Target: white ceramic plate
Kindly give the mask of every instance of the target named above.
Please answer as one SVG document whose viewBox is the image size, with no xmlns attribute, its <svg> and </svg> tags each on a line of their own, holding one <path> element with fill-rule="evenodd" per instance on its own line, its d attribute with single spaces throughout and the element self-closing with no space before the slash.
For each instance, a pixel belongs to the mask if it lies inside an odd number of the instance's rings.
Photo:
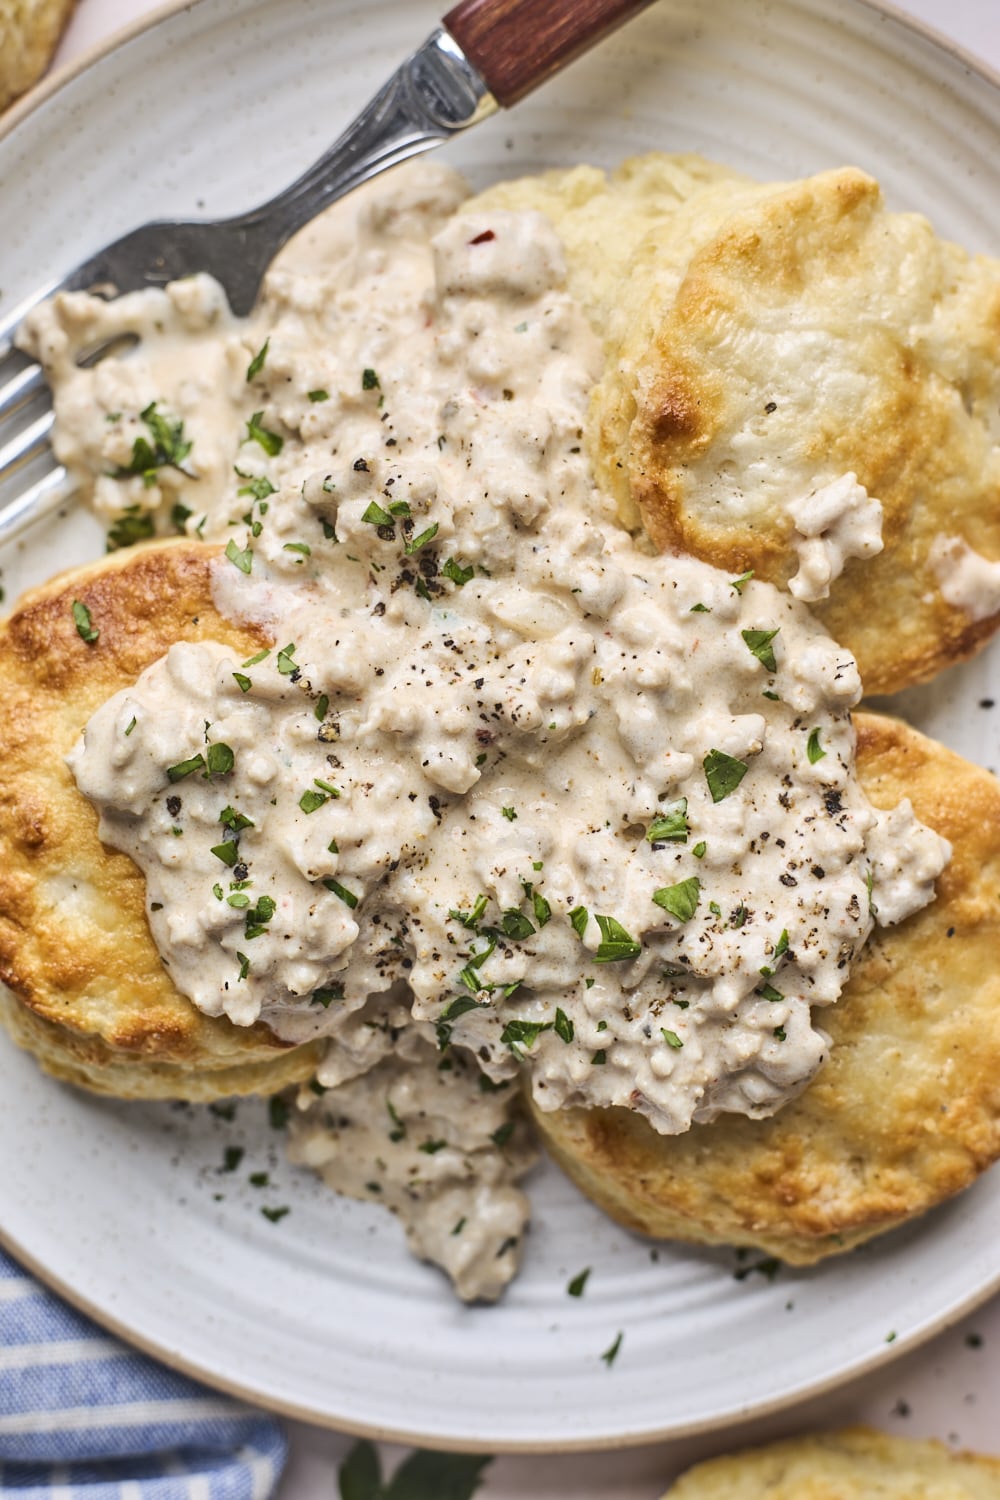
<svg viewBox="0 0 1000 1500">
<path fill-rule="evenodd" d="M 77 1303 L 136 1342 L 212 1383 L 309 1420 L 445 1446 L 486 1449 L 600 1447 L 692 1431 L 777 1407 L 891 1357 L 956 1317 L 997 1284 L 1000 1183 L 994 1176 L 920 1224 L 812 1272 L 736 1277 L 733 1255 L 664 1247 L 657 1251 L 617 1230 L 548 1166 L 531 1183 L 537 1210 L 522 1275 L 498 1308 L 462 1309 L 436 1273 L 407 1257 L 397 1225 L 375 1207 L 343 1201 L 288 1165 L 260 1102 L 244 1102 L 231 1122 L 198 1108 L 109 1104 L 57 1086 L 3 1040 L 0 1055 L 4 1107 L 1 1237 L 11 1249 Z M 770 178 L 855 160 L 880 176 L 894 205 L 923 209 L 941 230 L 975 248 L 1000 248 L 1000 205 L 993 166 L 1000 157 L 1000 88 L 957 55 L 861 0 L 666 0 L 514 115 L 487 123 L 449 153 L 476 181 L 581 159 L 607 164 L 646 147 L 701 151 Z M 315 157 L 401 56 L 437 19 L 428 0 L 204 0 L 165 17 L 19 112 L 0 145 L 0 311 L 75 263 L 100 242 L 147 218 L 233 211 L 271 193 Z M 982 764 L 997 764 L 995 718 L 977 707 L 1000 660 L 995 652 L 909 699 L 914 720 Z M 94 523 L 75 514 L 0 560 L 6 595 L 102 548 Z M 566 1296 L 568 1278 L 591 1265 L 585 1297 Z M 246 1148 L 238 1173 L 219 1171 L 229 1144 Z M 274 1186 L 255 1191 L 246 1174 L 267 1168 Z M 623 1342 L 612 1368 L 600 1359 L 621 1330 Z M 292 1211 L 276 1224 L 259 1211 L 281 1204 Z"/>
</svg>

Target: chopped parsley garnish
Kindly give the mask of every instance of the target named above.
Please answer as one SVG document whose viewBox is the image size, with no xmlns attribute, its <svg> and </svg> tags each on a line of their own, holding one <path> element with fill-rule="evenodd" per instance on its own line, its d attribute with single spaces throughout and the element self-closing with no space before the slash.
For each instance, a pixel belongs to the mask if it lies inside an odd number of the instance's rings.
<svg viewBox="0 0 1000 1500">
<path fill-rule="evenodd" d="M 776 1003 L 783 1001 L 786 997 L 770 984 L 766 983 L 758 987 L 756 993 L 769 1002 Z"/>
<path fill-rule="evenodd" d="M 509 908 L 502 913 L 501 922 L 501 928 L 504 936 L 514 940 L 522 940 L 535 934 L 536 929 L 529 919 L 518 908 Z"/>
<path fill-rule="evenodd" d="M 586 909 L 581 906 L 578 906 L 569 912 L 569 919 L 571 924 L 578 935 L 582 939 L 586 931 L 589 920 L 589 914 Z"/>
<path fill-rule="evenodd" d="M 807 756 L 810 764 L 814 764 L 823 758 L 825 758 L 826 752 L 821 746 L 820 741 L 820 732 L 819 728 L 814 728 L 811 732 L 807 744 Z"/>
<path fill-rule="evenodd" d="M 753 569 L 747 571 L 738 578 L 730 581 L 730 585 L 738 594 L 742 594 L 743 589 L 746 584 L 755 577 Z"/>
<path fill-rule="evenodd" d="M 619 1331 L 612 1345 L 601 1355 L 601 1359 L 611 1368 L 620 1350 L 623 1340 L 623 1332 Z"/>
<path fill-rule="evenodd" d="M 551 918 L 551 907 L 547 899 L 533 888 L 530 892 L 535 919 L 539 929 L 545 926 Z"/>
<path fill-rule="evenodd" d="M 467 928 L 475 930 L 485 911 L 488 904 L 488 899 L 484 894 L 480 894 L 471 910 L 465 912 L 454 909 L 449 910 L 449 917 L 459 922 Z"/>
<path fill-rule="evenodd" d="M 600 1050 L 595 1052 L 591 1059 L 592 1065 L 605 1065 L 607 1060 L 606 1051 Z"/>
<path fill-rule="evenodd" d="M 238 892 L 227 897 L 227 903 L 232 907 L 236 909 L 243 909 L 249 907 L 250 903 L 250 898 L 243 892 Z"/>
<path fill-rule="evenodd" d="M 713 804 L 722 801 L 738 788 L 749 768 L 747 764 L 717 749 L 711 749 L 702 762 Z"/>
<path fill-rule="evenodd" d="M 237 950 L 236 956 L 240 963 L 240 967 L 238 975 L 238 980 L 243 981 L 247 978 L 250 967 L 250 960 L 248 956 L 238 951 Z"/>
<path fill-rule="evenodd" d="M 646 840 L 651 843 L 670 841 L 686 842 L 689 830 L 687 815 L 688 802 L 686 798 L 681 798 L 664 806 L 660 815 L 654 819 L 646 833 Z"/>
<path fill-rule="evenodd" d="M 244 694 L 252 688 L 252 680 L 243 673 L 233 671 L 232 675 L 240 689 Z"/>
<path fill-rule="evenodd" d="M 85 643 L 92 644 L 98 640 L 100 632 L 98 628 L 93 625 L 91 613 L 87 606 L 80 601 L 74 600 L 71 607 L 72 616 L 78 634 Z"/>
<path fill-rule="evenodd" d="M 456 1236 L 462 1232 L 468 1219 L 464 1216 L 458 1220 L 451 1231 L 451 1236 Z"/>
<path fill-rule="evenodd" d="M 380 383 L 379 378 L 375 370 L 371 368 L 364 368 L 362 375 L 362 389 L 368 391 L 375 389 L 380 389 Z"/>
<path fill-rule="evenodd" d="M 329 697 L 325 694 L 321 694 L 316 703 L 314 710 L 315 717 L 318 721 L 322 722 L 325 718 L 329 708 Z"/>
<path fill-rule="evenodd" d="M 567 1294 L 572 1297 L 577 1298 L 581 1297 L 583 1293 L 591 1271 L 589 1266 L 571 1279 L 567 1286 Z"/>
<path fill-rule="evenodd" d="M 638 957 L 641 952 L 641 943 L 634 939 L 620 923 L 613 917 L 595 914 L 601 934 L 601 938 L 593 962 L 601 963 L 625 961 Z"/>
<path fill-rule="evenodd" d="M 171 509 L 170 518 L 172 523 L 177 531 L 183 533 L 185 530 L 185 522 L 195 513 L 181 502 L 175 502 Z"/>
<path fill-rule="evenodd" d="M 778 693 L 768 690 L 763 690 L 762 696 L 772 701 L 778 702 L 781 701 Z"/>
<path fill-rule="evenodd" d="M 658 889 L 653 893 L 652 901 L 681 922 L 686 922 L 693 917 L 699 902 L 701 886 L 699 877 L 691 877 L 676 884 Z"/>
<path fill-rule="evenodd" d="M 214 775 L 224 775 L 229 773 L 233 770 L 235 762 L 235 756 L 231 746 L 222 742 L 217 742 L 208 746 L 206 761 L 207 774 Z"/>
<path fill-rule="evenodd" d="M 210 852 L 218 858 L 222 863 L 231 868 L 235 866 L 238 861 L 239 855 L 238 846 L 234 840 L 228 840 L 211 848 Z"/>
<path fill-rule="evenodd" d="M 283 544 L 283 550 L 300 554 L 304 557 L 311 556 L 311 548 L 308 544 L 301 542 L 291 542 Z"/>
<path fill-rule="evenodd" d="M 707 845 L 705 841 L 701 841 L 695 845 L 691 851 L 693 856 L 699 859 L 703 858 L 707 849 Z"/>
<path fill-rule="evenodd" d="M 496 1131 L 492 1132 L 490 1138 L 498 1148 L 502 1148 L 510 1139 L 514 1130 L 514 1121 L 510 1120 L 503 1123 Z"/>
<path fill-rule="evenodd" d="M 301 669 L 294 660 L 295 643 L 290 643 L 277 652 L 276 665 L 279 674 L 286 676 L 292 676 Z"/>
<path fill-rule="evenodd" d="M 306 815 L 310 815 L 327 803 L 330 799 L 326 794 L 317 790 L 307 789 L 301 796 L 298 804 L 300 808 Z"/>
<path fill-rule="evenodd" d="M 128 508 L 117 516 L 107 534 L 106 545 L 109 552 L 129 546 L 139 541 L 153 537 L 155 531 L 152 513 L 147 511 L 141 511 L 137 505 Z"/>
<path fill-rule="evenodd" d="M 439 523 L 435 522 L 411 540 L 405 543 L 404 551 L 407 556 L 413 555 L 420 550 L 436 536 L 439 529 Z"/>
<path fill-rule="evenodd" d="M 383 526 L 393 526 L 394 522 L 393 516 L 376 502 L 372 500 L 361 517 L 362 522 L 378 527 Z"/>
<path fill-rule="evenodd" d="M 778 941 L 775 946 L 773 955 L 776 959 L 781 957 L 788 951 L 789 945 L 789 938 L 787 930 L 783 929 Z"/>
<path fill-rule="evenodd" d="M 448 558 L 441 567 L 441 572 L 459 587 L 463 586 L 474 577 L 474 566 L 465 567 L 452 558 Z"/>
<path fill-rule="evenodd" d="M 153 401 L 138 415 L 147 427 L 153 440 L 152 445 L 143 435 L 135 439 L 129 465 L 117 467 L 111 474 L 116 479 L 141 476 L 147 488 L 157 482 L 157 469 L 164 467 L 174 467 L 189 478 L 195 477 L 183 468 L 183 461 L 191 451 L 192 443 L 183 439 L 184 424 L 182 420 L 173 422 L 161 415 L 157 409 L 158 402 Z"/>
<path fill-rule="evenodd" d="M 786 1032 L 784 1027 L 778 1027 L 773 1029 L 773 1035 L 775 1039 L 782 1042 L 786 1040 Z"/>
<path fill-rule="evenodd" d="M 564 1043 L 569 1044 L 574 1040 L 575 1032 L 574 1023 L 561 1008 L 557 1008 L 553 1028 L 556 1034 Z"/>
<path fill-rule="evenodd" d="M 446 1148 L 447 1142 L 443 1139 L 429 1139 L 418 1145 L 418 1150 L 426 1154 L 431 1155 L 435 1154 L 441 1150 Z"/>
<path fill-rule="evenodd" d="M 238 468 L 236 473 L 244 478 L 248 479 L 248 482 L 237 490 L 238 497 L 249 495 L 256 501 L 264 501 L 276 492 L 276 488 L 270 480 L 264 476 L 255 477 L 243 474 Z M 261 513 L 266 513 L 263 508 Z"/>
<path fill-rule="evenodd" d="M 252 820 L 235 810 L 229 805 L 220 812 L 218 822 L 238 833 L 247 828 L 251 828 L 255 826 Z"/>
<path fill-rule="evenodd" d="M 387 1110 L 394 1128 L 389 1133 L 389 1139 L 395 1143 L 405 1138 L 406 1134 L 406 1126 L 394 1106 L 391 1099 L 387 1097 L 386 1102 Z"/>
<path fill-rule="evenodd" d="M 666 1028 L 661 1028 L 661 1033 L 667 1045 L 676 1050 L 683 1047 L 683 1042 L 679 1036 L 673 1031 Z"/>
<path fill-rule="evenodd" d="M 263 414 L 261 410 L 252 415 L 247 424 L 247 432 L 243 442 L 254 441 L 260 445 L 269 456 L 274 457 L 281 453 L 284 442 L 284 438 L 261 425 Z"/>
<path fill-rule="evenodd" d="M 248 575 L 252 572 L 253 553 L 252 549 L 248 547 L 240 549 L 234 540 L 230 539 L 227 543 L 225 551 L 226 558 L 244 574 Z"/>
<path fill-rule="evenodd" d="M 308 400 L 313 403 L 325 402 L 330 399 L 328 391 L 322 388 L 318 388 L 307 392 Z"/>
<path fill-rule="evenodd" d="M 192 757 L 167 768 L 167 777 L 171 783 L 175 783 L 185 778 L 195 772 L 205 768 L 205 758 L 199 753 Z"/>
<path fill-rule="evenodd" d="M 261 1214 L 272 1223 L 276 1223 L 289 1214 L 290 1208 L 286 1206 L 279 1207 L 261 1207 Z"/>
<path fill-rule="evenodd" d="M 268 1099 L 268 1117 L 271 1128 L 278 1130 L 286 1128 L 289 1118 L 289 1104 L 277 1094 Z"/>
<path fill-rule="evenodd" d="M 743 639 L 752 655 L 758 659 L 768 672 L 777 672 L 777 666 L 772 643 L 779 632 L 780 627 L 770 631 L 758 630 L 743 630 L 741 634 Z"/>
<path fill-rule="evenodd" d="M 518 1048 L 530 1048 L 541 1034 L 553 1029 L 553 1024 L 536 1022 L 517 1018 L 507 1021 L 500 1038 L 501 1043 L 508 1046 L 515 1056 L 519 1056 Z"/>
<path fill-rule="evenodd" d="M 270 896 L 262 895 L 258 898 L 256 905 L 246 911 L 244 937 L 249 940 L 261 936 L 266 930 L 267 925 L 274 916 L 276 909 L 276 903 Z"/>
<path fill-rule="evenodd" d="M 125 737 L 129 737 L 137 726 L 137 719 L 134 715 L 124 732 Z"/>
<path fill-rule="evenodd" d="M 325 878 L 322 883 L 325 887 L 340 898 L 351 910 L 357 907 L 359 899 L 357 895 L 332 878 Z"/>
<path fill-rule="evenodd" d="M 331 985 L 321 987 L 314 991 L 311 996 L 310 1003 L 319 1005 L 326 1009 L 334 1001 L 340 1001 L 344 999 L 344 990 L 342 985 Z"/>
<path fill-rule="evenodd" d="M 246 373 L 246 383 L 252 382 L 262 369 L 266 360 L 269 348 L 269 337 L 261 347 L 248 365 Z"/>
<path fill-rule="evenodd" d="M 708 613 L 712 610 L 707 606 L 700 602 L 693 605 L 689 611 L 693 613 Z"/>
<path fill-rule="evenodd" d="M 468 1012 L 477 1008 L 477 1002 L 466 996 L 458 996 L 451 1000 L 441 1013 L 436 1024 L 438 1047 L 443 1051 L 448 1047 L 454 1027 L 450 1024 Z M 480 1088 L 482 1086 L 484 1075 L 480 1079 Z"/>
<path fill-rule="evenodd" d="M 245 1154 L 243 1146 L 231 1145 L 225 1148 L 223 1164 L 219 1171 L 230 1173 L 237 1170 Z"/>
<path fill-rule="evenodd" d="M 270 654 L 270 648 L 265 648 L 253 656 L 242 663 L 243 668 L 248 668 L 258 664 L 267 658 Z"/>
<path fill-rule="evenodd" d="M 512 822 L 517 819 L 517 813 L 514 807 L 508 807 L 506 806 L 501 809 L 502 815 L 506 820 Z"/>
</svg>

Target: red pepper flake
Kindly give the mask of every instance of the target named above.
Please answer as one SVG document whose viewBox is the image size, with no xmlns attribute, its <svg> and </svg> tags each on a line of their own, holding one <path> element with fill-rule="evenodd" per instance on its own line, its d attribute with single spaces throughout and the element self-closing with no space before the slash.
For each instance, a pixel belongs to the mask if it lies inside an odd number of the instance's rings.
<svg viewBox="0 0 1000 1500">
<path fill-rule="evenodd" d="M 496 236 L 494 230 L 487 229 L 468 242 L 471 245 L 477 245 L 489 242 L 495 240 Z"/>
</svg>

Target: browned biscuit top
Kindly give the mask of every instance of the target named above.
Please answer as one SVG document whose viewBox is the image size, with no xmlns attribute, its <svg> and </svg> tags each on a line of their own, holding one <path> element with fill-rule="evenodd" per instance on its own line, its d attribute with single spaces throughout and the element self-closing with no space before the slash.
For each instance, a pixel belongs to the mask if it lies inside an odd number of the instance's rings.
<svg viewBox="0 0 1000 1500">
<path fill-rule="evenodd" d="M 96 812 L 77 790 L 64 759 L 93 711 L 180 640 L 219 640 L 243 657 L 272 642 L 261 628 L 234 624 L 219 614 L 212 601 L 211 569 L 219 548 L 185 540 L 155 544 L 119 553 L 60 576 L 25 596 L 0 630 L 0 765 L 0 975 L 35 1019 L 23 1015 L 18 1030 L 21 1041 L 40 1053 L 47 1067 L 98 1087 L 102 1062 L 137 1059 L 134 1074 L 117 1066 L 123 1085 L 114 1092 L 142 1092 L 143 1063 L 201 1073 L 226 1069 L 225 1092 L 241 1092 L 239 1068 L 247 1066 L 246 1088 L 268 1087 L 259 1065 L 284 1056 L 288 1049 L 261 1023 L 246 1029 L 202 1015 L 173 985 L 147 927 L 144 877 L 129 858 L 99 843 Z M 301 1066 L 283 1064 L 272 1088 L 310 1073 L 317 1048 L 300 1048 Z M 85 606 L 98 639 L 85 641 L 73 616 L 74 600 Z M 183 1076 L 167 1072 L 168 1091 L 187 1097 Z"/>
<path fill-rule="evenodd" d="M 970 1184 L 1000 1153 L 1000 976 L 995 965 L 1000 937 L 1000 789 L 994 777 L 894 719 L 857 715 L 860 778 L 874 805 L 888 809 L 909 796 L 917 817 L 952 841 L 954 853 L 932 904 L 895 928 L 876 929 L 838 1003 L 817 1017 L 833 1041 L 830 1059 L 806 1091 L 766 1121 L 726 1114 L 679 1137 L 657 1136 L 640 1116 L 618 1110 L 534 1112 L 545 1141 L 585 1192 L 625 1225 L 660 1237 L 760 1247 L 793 1263 L 813 1262 L 925 1211 Z"/>
<path fill-rule="evenodd" d="M 1000 261 L 971 256 L 938 238 L 920 215 L 888 213 L 876 182 L 856 169 L 846 168 L 785 185 L 722 184 L 694 197 L 674 214 L 646 271 L 639 260 L 635 275 L 649 283 L 645 303 L 624 329 L 595 399 L 598 468 L 625 508 L 635 507 L 656 546 L 694 554 L 737 575 L 750 567 L 767 580 L 785 584 L 798 567 L 787 503 L 850 471 L 883 506 L 883 552 L 873 559 L 851 561 L 816 611 L 833 636 L 854 651 L 868 692 L 893 692 L 967 656 L 996 630 L 1000 616 L 979 619 L 943 598 L 933 564 L 935 539 L 958 536 L 989 560 L 1000 558 Z"/>
</svg>

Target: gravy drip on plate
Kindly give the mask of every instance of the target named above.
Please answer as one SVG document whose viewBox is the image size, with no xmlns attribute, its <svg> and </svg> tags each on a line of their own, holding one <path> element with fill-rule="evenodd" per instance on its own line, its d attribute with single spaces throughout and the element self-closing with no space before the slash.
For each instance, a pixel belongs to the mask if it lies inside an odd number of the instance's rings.
<svg viewBox="0 0 1000 1500">
<path fill-rule="evenodd" d="M 795 599 L 750 577 L 732 579 L 691 558 L 644 555 L 612 522 L 583 452 L 587 401 L 601 364 L 594 336 L 564 288 L 562 247 L 538 214 L 462 211 L 455 178 L 424 166 L 371 193 L 318 268 L 276 267 L 254 326 L 237 329 L 202 285 L 228 398 L 209 402 L 211 433 L 192 411 L 180 459 L 112 482 L 157 525 L 175 483 L 189 531 L 228 544 L 217 568 L 217 601 L 225 613 L 270 624 L 276 645 L 259 659 L 237 662 L 223 646 L 182 643 L 94 715 L 70 760 L 80 788 L 101 811 L 101 838 L 131 855 L 146 874 L 151 928 L 176 984 L 205 1011 L 247 1025 L 260 1016 L 285 1038 L 331 1037 L 321 1087 L 381 1068 L 371 1107 L 377 1135 L 389 1128 L 385 1099 L 414 1057 L 426 1069 L 475 1057 L 490 1090 L 526 1070 L 541 1107 L 625 1105 L 668 1134 L 727 1110 L 767 1116 L 809 1083 L 828 1045 L 810 1009 L 835 1002 L 877 914 L 887 919 L 929 900 L 948 846 L 916 823 L 891 867 L 892 898 L 880 913 L 882 823 L 855 780 L 850 712 L 861 691 L 855 664 Z M 101 428 L 101 379 L 110 382 L 128 432 L 149 424 L 150 371 L 157 372 L 157 411 L 179 417 L 173 345 L 159 366 L 155 333 L 143 325 L 145 371 L 129 394 L 125 360 L 112 377 L 76 369 L 67 339 L 63 420 Z M 118 311 L 58 298 L 32 334 L 55 350 L 60 326 L 116 319 Z M 210 485 L 198 463 L 203 439 L 213 475 L 228 445 L 235 471 Z M 356 1119 L 368 1091 L 352 1084 L 349 1112 Z M 322 1158 L 316 1135 L 296 1148 Z M 104 451 L 79 461 L 107 469 Z"/>
</svg>

